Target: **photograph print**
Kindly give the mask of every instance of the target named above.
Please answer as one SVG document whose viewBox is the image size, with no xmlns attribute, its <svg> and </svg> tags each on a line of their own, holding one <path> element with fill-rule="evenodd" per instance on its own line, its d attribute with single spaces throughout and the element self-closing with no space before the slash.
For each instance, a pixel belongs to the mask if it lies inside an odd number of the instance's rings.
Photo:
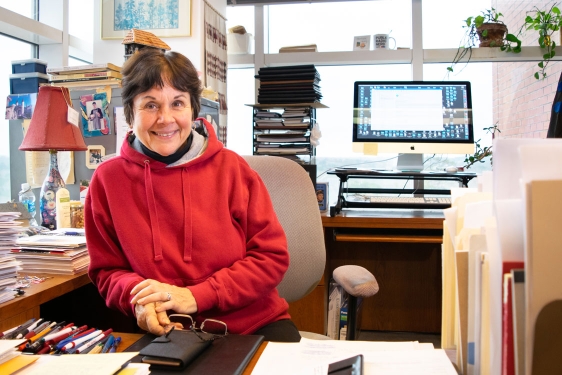
<svg viewBox="0 0 562 375">
<path fill-rule="evenodd" d="M 102 39 L 122 39 L 126 36 L 127 32 L 133 28 L 148 31 L 154 34 L 158 37 L 170 37 L 191 36 L 191 0 L 102 0 Z"/>
<path fill-rule="evenodd" d="M 80 106 L 82 114 L 82 129 L 85 137 L 93 137 L 111 134 L 109 117 L 108 112 L 108 105 L 106 92 L 80 96 Z"/>
<path fill-rule="evenodd" d="M 6 101 L 6 106 L 5 119 L 9 120 L 24 119 L 31 119 L 34 107 L 36 103 L 37 97 L 37 93 L 28 93 L 26 94 L 14 94 L 7 96 Z"/>
</svg>

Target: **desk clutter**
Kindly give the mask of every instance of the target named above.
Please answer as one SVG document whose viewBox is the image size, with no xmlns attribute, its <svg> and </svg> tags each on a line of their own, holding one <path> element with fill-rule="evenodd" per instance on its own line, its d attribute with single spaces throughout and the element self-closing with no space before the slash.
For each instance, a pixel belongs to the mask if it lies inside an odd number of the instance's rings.
<svg viewBox="0 0 562 375">
<path fill-rule="evenodd" d="M 478 176 L 478 189 L 458 189 L 452 193 L 452 207 L 444 211 L 443 262 L 442 349 L 456 349 L 459 369 L 464 374 L 562 374 L 562 363 L 559 358 L 562 351 L 562 260 L 560 226 L 562 219 L 562 172 L 559 161 L 562 156 L 562 142 L 558 139 L 522 139 L 494 139 L 494 170 Z"/>
<path fill-rule="evenodd" d="M 33 236 L 18 238 L 14 247 L 11 251 L 15 258 L 20 263 L 21 273 L 30 274 L 43 273 L 69 275 L 74 275 L 87 270 L 90 260 L 86 245 L 86 241 L 84 229 L 74 228 L 60 229 L 45 233 L 37 234 Z"/>
<path fill-rule="evenodd" d="M 0 374 L 12 374 L 18 370 L 18 374 L 82 374 L 109 374 L 121 373 L 141 375 L 149 373 L 148 365 L 134 364 L 130 369 L 128 363 L 137 353 L 116 353 L 122 338 L 113 334 L 112 329 L 103 330 L 85 325 L 78 327 L 74 323 L 46 321 L 42 319 L 31 319 L 24 323 L 0 333 Z M 104 357 L 81 356 L 78 354 L 99 354 Z"/>
<path fill-rule="evenodd" d="M 16 289 L 17 277 L 17 272 L 21 270 L 21 264 L 11 252 L 16 245 L 17 236 L 26 229 L 21 226 L 21 222 L 17 221 L 21 216 L 21 212 L 0 212 L 0 303 L 6 302 L 16 297 L 19 293 Z"/>
</svg>

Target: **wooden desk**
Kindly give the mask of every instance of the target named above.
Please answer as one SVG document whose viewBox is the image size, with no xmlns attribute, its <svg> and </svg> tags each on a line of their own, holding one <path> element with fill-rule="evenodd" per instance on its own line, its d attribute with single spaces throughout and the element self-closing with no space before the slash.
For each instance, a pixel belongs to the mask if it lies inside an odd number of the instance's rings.
<svg viewBox="0 0 562 375">
<path fill-rule="evenodd" d="M 360 328 L 365 330 L 439 333 L 441 329 L 441 297 L 442 287 L 441 252 L 443 221 L 443 211 L 428 210 L 346 210 L 334 217 L 322 216 L 324 229 L 327 257 L 324 279 L 329 280 L 334 269 L 342 265 L 353 264 L 363 266 L 375 275 L 381 290 L 374 297 L 364 300 L 363 313 Z M 319 333 L 325 332 L 317 327 L 325 327 L 326 309 L 321 312 L 316 312 L 316 306 L 326 306 L 328 295 L 328 282 L 320 284 L 317 290 L 298 302 L 298 309 L 293 309 L 293 303 L 290 311 L 299 329 Z"/>
<path fill-rule="evenodd" d="M 38 276 L 49 276 L 50 278 L 39 284 L 34 284 L 25 290 L 25 294 L 10 301 L 0 304 L 0 332 L 16 326 L 32 318 L 40 318 L 40 306 L 45 303 L 90 283 L 90 280 L 86 272 L 76 275 L 67 276 L 61 275 L 35 275 Z"/>
</svg>

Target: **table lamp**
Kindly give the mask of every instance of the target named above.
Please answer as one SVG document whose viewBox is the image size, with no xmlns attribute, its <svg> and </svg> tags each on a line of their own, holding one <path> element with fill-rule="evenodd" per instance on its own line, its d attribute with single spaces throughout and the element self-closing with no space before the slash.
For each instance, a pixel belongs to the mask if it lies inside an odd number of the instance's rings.
<svg viewBox="0 0 562 375">
<path fill-rule="evenodd" d="M 58 170 L 57 151 L 86 151 L 87 147 L 79 127 L 69 122 L 67 116 L 72 107 L 69 91 L 66 87 L 42 86 L 39 90 L 35 108 L 27 131 L 19 149 L 25 151 L 49 151 L 50 157 L 50 164 L 48 172 L 41 189 L 40 198 L 40 205 L 41 225 L 52 230 L 56 228 L 56 208 L 55 197 L 58 190 L 65 187 L 65 183 Z"/>
</svg>

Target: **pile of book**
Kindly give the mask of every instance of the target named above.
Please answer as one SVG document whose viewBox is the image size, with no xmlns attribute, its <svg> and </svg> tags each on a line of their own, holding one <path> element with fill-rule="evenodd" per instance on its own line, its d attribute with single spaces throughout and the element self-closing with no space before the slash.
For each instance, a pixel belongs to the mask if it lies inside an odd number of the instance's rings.
<svg viewBox="0 0 562 375">
<path fill-rule="evenodd" d="M 256 149 L 254 154 L 287 156 L 290 155 L 302 155 L 310 153 L 310 107 L 287 107 L 281 112 L 277 112 L 266 110 L 258 110 L 254 116 L 254 127 L 259 130 L 254 132 Z"/>
<path fill-rule="evenodd" d="M 21 212 L 0 212 L 0 303 L 8 301 L 16 297 L 17 292 L 13 290 L 17 282 L 17 272 L 19 269 L 19 263 L 14 256 L 10 252 L 16 242 L 17 236 L 25 229 L 17 219 L 21 216 Z"/>
<path fill-rule="evenodd" d="M 71 66 L 47 68 L 47 72 L 49 75 L 49 81 L 51 85 L 71 87 L 94 86 L 104 86 L 110 84 L 120 84 L 122 77 L 121 68 L 111 63 L 102 63 L 100 64 L 95 64 L 76 66 Z"/>
<path fill-rule="evenodd" d="M 319 84 L 320 80 L 320 76 L 314 65 L 299 65 L 295 66 L 269 67 L 260 68 L 255 78 L 260 80 L 260 85 L 257 100 L 259 104 L 281 104 L 310 103 L 319 102 L 322 97 Z"/>
<path fill-rule="evenodd" d="M 90 260 L 86 245 L 86 239 L 82 232 L 75 232 L 79 229 L 71 229 L 73 232 L 66 230 L 56 230 L 49 234 L 39 234 L 32 236 L 19 238 L 16 243 L 19 246 L 11 251 L 19 262 L 21 262 L 21 268 L 23 273 L 42 273 L 72 275 L 79 273 L 87 269 Z"/>
</svg>

